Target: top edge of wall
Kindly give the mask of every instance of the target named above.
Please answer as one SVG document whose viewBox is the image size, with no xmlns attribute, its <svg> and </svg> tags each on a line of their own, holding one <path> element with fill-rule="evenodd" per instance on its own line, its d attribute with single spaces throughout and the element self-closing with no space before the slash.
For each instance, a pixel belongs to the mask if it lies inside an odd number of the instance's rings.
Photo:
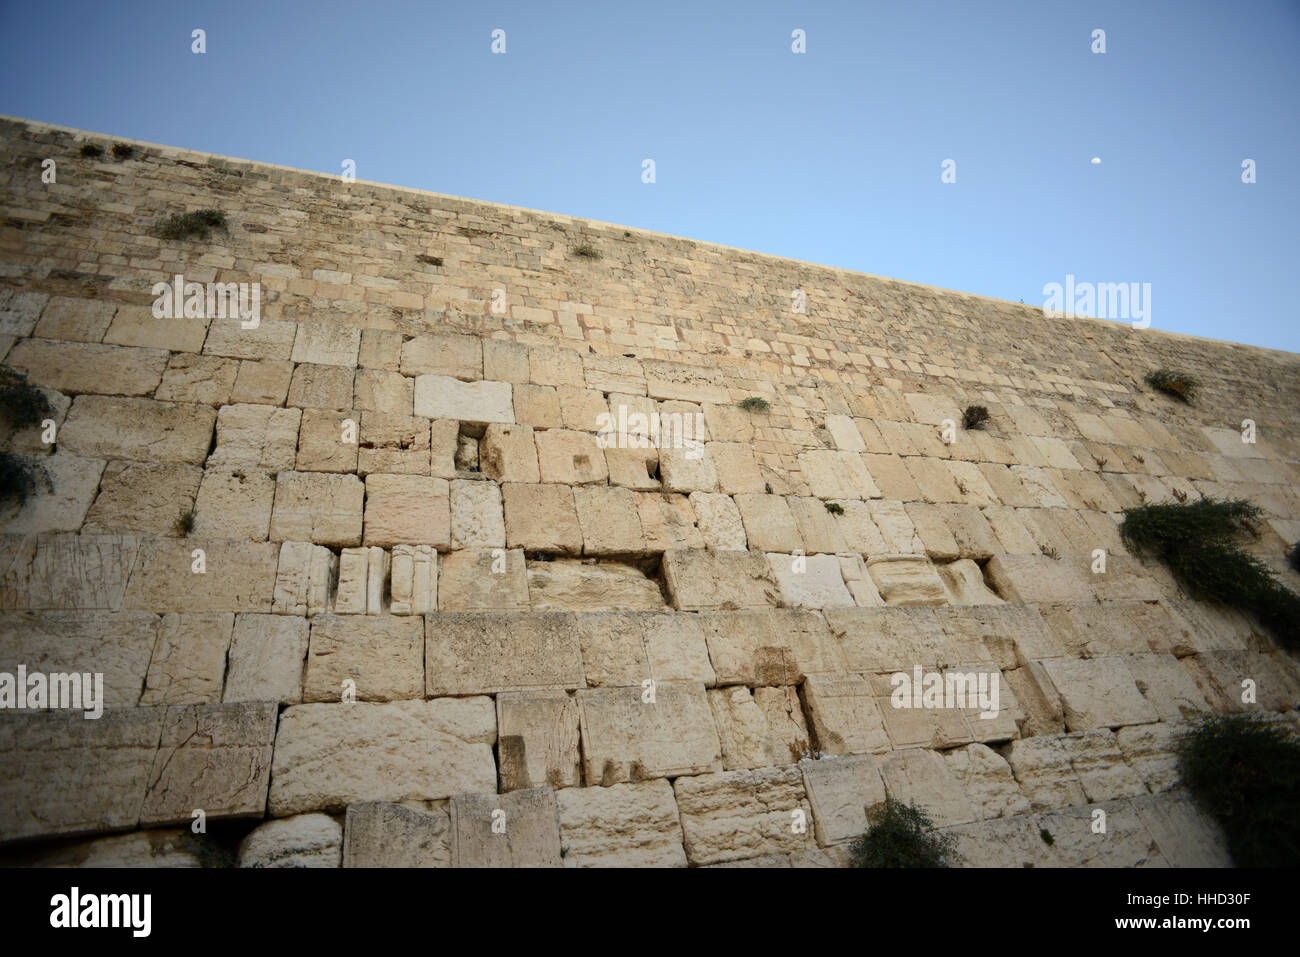
<svg viewBox="0 0 1300 957">
<path fill-rule="evenodd" d="M 521 213 L 542 219 L 622 231 L 709 248 L 733 255 L 739 254 L 923 290 L 933 294 L 967 297 L 1042 315 L 1045 310 L 1024 303 L 880 275 L 702 240 L 560 213 L 369 180 L 355 179 L 353 185 Z M 214 160 L 246 167 L 280 171 L 317 179 L 335 181 L 339 175 L 113 135 L 0 113 L 0 122 L 18 125 L 34 132 L 51 132 L 103 139 L 156 150 L 165 155 L 186 159 Z M 1156 328 L 1146 328 L 1134 331 L 1240 350 L 1255 351 L 1293 360 L 1300 355 L 1284 350 Z M 1117 331 L 1132 323 L 1087 316 L 1067 316 L 1053 312 L 1052 317 L 1092 323 Z"/>
</svg>

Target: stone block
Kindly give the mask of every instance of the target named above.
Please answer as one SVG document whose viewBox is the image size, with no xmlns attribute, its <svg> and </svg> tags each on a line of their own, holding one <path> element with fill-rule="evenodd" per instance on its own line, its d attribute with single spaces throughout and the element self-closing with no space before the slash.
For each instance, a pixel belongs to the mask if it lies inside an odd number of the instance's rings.
<svg viewBox="0 0 1300 957">
<path fill-rule="evenodd" d="M 368 412 L 381 415 L 412 416 L 414 384 L 412 379 L 395 372 L 376 369 L 358 369 L 354 378 L 354 396 L 353 407 L 363 413 Z"/>
<path fill-rule="evenodd" d="M 798 764 L 814 819 L 817 843 L 823 847 L 851 842 L 862 836 L 868 829 L 867 809 L 886 800 L 885 785 L 880 773 L 878 759 L 871 753 L 802 761 Z"/>
<path fill-rule="evenodd" d="M 582 754 L 587 786 L 601 786 L 696 774 L 721 769 L 721 749 L 703 684 L 662 682 L 654 686 L 654 701 L 645 701 L 642 687 L 584 689 L 577 692 L 581 718 Z"/>
<path fill-rule="evenodd" d="M 942 605 L 948 600 L 948 593 L 932 564 L 924 556 L 891 556 L 867 562 L 868 571 L 882 598 L 890 605 Z"/>
<path fill-rule="evenodd" d="M 393 803 L 370 802 L 348 806 L 345 819 L 343 851 L 343 867 L 427 868 L 451 866 L 450 816 L 446 810 L 424 812 Z"/>
<path fill-rule="evenodd" d="M 106 464 L 101 460 L 84 458 L 63 453 L 41 457 L 37 465 L 44 471 L 48 484 L 37 477 L 34 491 L 21 503 L 10 501 L 0 508 L 0 532 L 8 534 L 31 534 L 78 531 L 97 494 Z"/>
<path fill-rule="evenodd" d="M 10 537 L 8 548 L 11 557 L 0 578 L 0 610 L 120 610 L 127 581 L 136 559 L 138 539 L 133 536 L 105 535 L 79 535 L 59 533 L 39 536 Z"/>
<path fill-rule="evenodd" d="M 741 514 L 732 497 L 720 493 L 692 492 L 689 499 L 704 546 L 714 550 L 735 551 L 747 551 L 748 543 Z"/>
<path fill-rule="evenodd" d="M 265 405 L 243 404 L 222 407 L 216 415 L 217 446 L 207 463 L 207 467 L 233 470 L 262 470 L 277 472 L 294 468 L 302 412 L 298 409 L 283 409 Z"/>
<path fill-rule="evenodd" d="M 833 555 L 795 556 L 769 553 L 767 557 L 772 574 L 778 585 L 785 606 L 818 609 L 836 607 L 854 607 L 856 603 L 843 578 L 839 558 Z"/>
<path fill-rule="evenodd" d="M 82 528 L 86 534 L 111 533 L 137 533 L 162 536 L 173 533 L 179 513 L 188 509 L 194 504 L 204 472 L 201 468 L 183 465 L 159 465 L 119 461 L 106 463 L 101 477 L 97 496 L 85 516 Z"/>
<path fill-rule="evenodd" d="M 272 541 L 304 541 L 335 547 L 355 546 L 361 542 L 366 486 L 355 475 L 282 471 L 277 475 L 275 499 L 269 534 Z"/>
<path fill-rule="evenodd" d="M 416 415 L 437 419 L 446 419 L 481 424 L 497 422 L 514 423 L 512 388 L 511 383 L 486 381 L 464 382 L 448 376 L 431 374 L 416 376 L 414 394 L 414 411 Z"/>
<path fill-rule="evenodd" d="M 23 665 L 31 673 L 53 674 L 78 672 L 103 675 L 102 695 L 98 699 L 98 705 L 109 708 L 134 707 L 138 704 L 160 625 L 160 617 L 151 614 L 135 613 L 49 611 L 0 615 L 0 673 L 16 676 L 18 666 Z"/>
<path fill-rule="evenodd" d="M 536 561 L 528 563 L 527 576 L 528 599 L 534 610 L 598 611 L 612 609 L 657 611 L 665 608 L 663 596 L 658 583 L 635 566 L 615 562 L 590 564 L 586 561 L 561 559 L 552 561 Z"/>
<path fill-rule="evenodd" d="M 309 625 L 305 618 L 271 614 L 239 614 L 235 619 L 222 700 L 226 702 L 273 700 L 286 705 L 299 703 L 302 699 L 303 669 L 309 638 Z"/>
<path fill-rule="evenodd" d="M 493 482 L 466 480 L 453 480 L 450 487 L 451 542 L 453 548 L 505 548 L 506 537 L 500 486 Z"/>
<path fill-rule="evenodd" d="M 794 688 L 756 688 L 753 693 L 743 685 L 708 690 L 709 701 L 721 745 L 724 769 L 731 770 L 784 765 L 810 754 L 812 749 L 808 730 Z"/>
<path fill-rule="evenodd" d="M 359 413 L 353 411 L 337 412 L 307 408 L 302 414 L 295 468 L 300 471 L 343 472 L 356 472 L 358 468 Z"/>
<path fill-rule="evenodd" d="M 529 579 L 523 551 L 518 549 L 504 550 L 470 549 L 447 553 L 442 559 L 437 592 L 438 606 L 441 611 L 526 611 L 529 607 Z"/>
<path fill-rule="evenodd" d="M 205 471 L 194 505 L 194 521 L 192 534 L 199 537 L 261 542 L 267 540 L 271 520 L 277 482 L 268 472 L 210 469 Z"/>
<path fill-rule="evenodd" d="M 559 484 L 529 485 L 512 483 L 503 485 L 506 537 L 509 547 L 549 553 L 580 555 L 582 550 L 582 532 L 576 508 L 573 489 Z"/>
<path fill-rule="evenodd" d="M 594 434 L 562 429 L 551 429 L 534 433 L 541 481 L 545 483 L 556 483 L 573 486 L 589 484 L 604 484 L 609 476 L 603 450 L 599 445 Z"/>
<path fill-rule="evenodd" d="M 536 484 L 541 481 L 535 442 L 535 434 L 532 426 L 494 423 L 486 427 L 480 446 L 480 466 L 484 474 L 495 482 Z"/>
<path fill-rule="evenodd" d="M 288 407 L 323 409 L 342 412 L 351 409 L 354 401 L 354 387 L 355 369 L 340 366 L 302 363 L 295 366 L 285 401 Z"/>
<path fill-rule="evenodd" d="M 686 851 L 691 862 L 697 865 L 714 864 L 771 854 L 787 854 L 810 850 L 815 846 L 811 830 L 798 831 L 793 825 L 800 812 L 805 822 L 812 816 L 799 765 L 783 767 L 732 771 L 678 778 L 674 783 Z"/>
<path fill-rule="evenodd" d="M 771 574 L 765 555 L 759 551 L 670 550 L 665 552 L 662 565 L 669 596 L 677 609 L 689 611 L 752 608 L 777 605 L 779 598 L 779 589 Z"/>
<path fill-rule="evenodd" d="M 431 433 L 429 420 L 414 416 L 365 411 L 360 414 L 356 472 L 364 477 L 372 473 L 426 475 L 430 474 L 431 462 Z"/>
<path fill-rule="evenodd" d="M 449 807 L 452 839 L 452 866 L 457 868 L 562 867 L 558 809 L 554 790 L 548 787 L 514 791 L 504 794 L 464 794 L 452 796 Z"/>
<path fill-rule="evenodd" d="M 734 500 L 743 519 L 746 538 L 751 548 L 779 552 L 791 552 L 804 549 L 804 544 L 787 500 L 783 496 L 760 494 L 744 494 L 735 496 Z"/>
<path fill-rule="evenodd" d="M 388 701 L 423 698 L 424 694 L 424 621 L 419 618 L 364 616 L 341 616 L 326 614 L 313 617 L 303 688 L 303 700 L 307 703 L 340 701 L 346 688 L 360 701 Z"/>
<path fill-rule="evenodd" d="M 30 384 L 48 387 L 66 394 L 89 393 L 107 396 L 143 396 L 153 393 L 160 383 L 169 358 L 167 350 L 133 348 L 92 343 L 75 343 L 50 339 L 23 339 L 16 344 L 6 358 L 6 365 L 26 374 Z"/>
<path fill-rule="evenodd" d="M 159 402 L 149 399 L 94 395 L 78 395 L 74 400 L 58 436 L 60 450 L 92 458 L 121 459 L 154 463 L 203 464 L 208 457 L 216 411 L 209 406 Z"/>
<path fill-rule="evenodd" d="M 939 752 L 917 748 L 893 752 L 880 759 L 879 768 L 888 795 L 894 800 L 922 807 L 939 828 L 972 822 L 979 819 L 980 815 L 967 797 L 965 790 Z"/>
<path fill-rule="evenodd" d="M 766 609 L 749 611 L 705 613 L 700 618 L 719 685 L 741 684 L 753 687 L 762 685 L 781 686 L 799 684 L 807 674 L 845 671 L 843 656 L 820 615 L 810 611 Z"/>
<path fill-rule="evenodd" d="M 685 867 L 687 863 L 673 787 L 666 779 L 649 782 L 598 787 L 568 788 L 557 792 L 563 858 L 565 867 Z"/>
<path fill-rule="evenodd" d="M 342 863 L 343 827 L 336 821 L 326 814 L 312 813 L 270 821 L 255 828 L 241 841 L 238 852 L 238 866 L 245 868 L 338 868 Z"/>
<path fill-rule="evenodd" d="M 1040 663 L 1061 699 L 1067 730 L 1082 731 L 1097 728 L 1150 723 L 1160 719 L 1156 710 L 1141 694 L 1123 657 L 1104 657 L 1092 659 L 1053 658 Z"/>
<path fill-rule="evenodd" d="M 315 322 L 307 321 L 297 323 L 294 343 L 290 358 L 294 363 L 310 363 L 355 368 L 357 364 L 362 329 L 331 322 Z"/>
<path fill-rule="evenodd" d="M 644 551 L 653 553 L 682 548 L 705 548 L 705 542 L 696 524 L 696 518 L 689 499 L 686 495 L 667 493 L 637 492 L 635 498 L 641 528 L 645 537 Z"/>
<path fill-rule="evenodd" d="M 123 601 L 126 610 L 190 613 L 215 612 L 270 612 L 277 570 L 279 548 L 276 544 L 208 540 L 150 539 L 142 542 Z M 196 574 L 195 550 L 202 550 L 205 572 Z"/>
<path fill-rule="evenodd" d="M 391 555 L 390 588 L 390 613 L 396 615 L 422 615 L 437 611 L 437 552 L 429 545 L 394 545 Z"/>
<path fill-rule="evenodd" d="M 228 613 L 193 614 L 171 614 L 163 615 L 141 699 L 141 706 L 215 704 L 222 700 L 223 686 L 235 615 Z"/>
<path fill-rule="evenodd" d="M 945 752 L 943 757 L 962 791 L 974 809 L 978 819 L 991 819 L 1028 813 L 1031 809 L 1029 800 L 1020 790 L 1010 765 L 995 751 L 981 743 L 973 743 L 966 747 Z"/>
<path fill-rule="evenodd" d="M 306 542 L 286 542 L 281 544 L 273 592 L 272 611 L 277 614 L 309 616 L 328 610 L 332 584 L 338 580 L 338 560 L 329 549 Z"/>
<path fill-rule="evenodd" d="M 581 764 L 579 749 L 580 734 L 578 702 L 561 689 L 500 692 L 496 699 L 498 732 L 499 790 L 503 792 L 545 786 L 556 788 L 580 787 L 582 783 Z"/>
<path fill-rule="evenodd" d="M 878 706 L 868 682 L 856 675 L 810 674 L 800 690 L 812 734 L 814 748 L 826 754 L 839 755 L 886 752 L 891 746 Z"/>
<path fill-rule="evenodd" d="M 399 544 L 427 544 L 439 549 L 451 545 L 450 484 L 442 478 L 408 475 L 376 474 L 367 475 L 365 483 L 365 544 L 384 547 Z M 343 544 L 358 544 L 358 539 Z"/>
<path fill-rule="evenodd" d="M 426 694 L 431 697 L 443 695 L 493 694 L 498 692 L 581 688 L 585 685 L 579 638 L 574 615 L 563 613 L 442 613 L 426 616 L 425 665 Z"/>
</svg>

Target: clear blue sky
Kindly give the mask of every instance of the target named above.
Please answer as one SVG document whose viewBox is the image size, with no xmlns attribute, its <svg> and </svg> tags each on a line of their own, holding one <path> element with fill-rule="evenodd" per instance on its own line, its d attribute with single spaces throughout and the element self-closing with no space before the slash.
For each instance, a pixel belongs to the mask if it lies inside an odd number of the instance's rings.
<svg viewBox="0 0 1300 957">
<path fill-rule="evenodd" d="M 1292 295 L 1300 265 L 1300 3 L 1290 2 L 845 2 L 316 2 L 0 2 L 0 112 L 99 132 L 333 173 L 352 157 L 359 178 L 569 214 L 1039 305 L 1049 281 L 1150 282 L 1153 327 L 1300 352 L 1300 317 Z M 207 30 L 207 54 L 190 53 L 192 29 Z M 957 162 L 957 184 L 940 183 L 941 161 Z M 490 33 L 504 28 L 508 52 L 493 56 Z M 1106 30 L 1107 53 L 1089 52 L 1094 28 Z M 1245 157 L 1257 161 L 1257 184 L 1240 182 Z M 806 30 L 807 53 L 791 53 L 793 29 Z M 657 183 L 640 182 L 645 157 L 657 162 Z"/>
</svg>

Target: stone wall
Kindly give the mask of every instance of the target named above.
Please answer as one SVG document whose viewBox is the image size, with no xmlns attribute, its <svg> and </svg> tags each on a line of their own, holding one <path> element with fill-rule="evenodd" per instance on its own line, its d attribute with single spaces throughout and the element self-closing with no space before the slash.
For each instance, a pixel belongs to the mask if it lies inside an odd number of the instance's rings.
<svg viewBox="0 0 1300 957">
<path fill-rule="evenodd" d="M 1178 787 L 1171 742 L 1192 712 L 1257 710 L 1296 724 L 1300 666 L 1242 617 L 1186 598 L 1162 569 L 1127 554 L 1116 532 L 1120 510 L 1143 501 L 1246 496 L 1268 516 L 1255 550 L 1286 574 L 1282 549 L 1300 537 L 1300 357 L 1099 321 L 1045 317 L 1039 309 L 597 223 L 138 143 L 122 158 L 108 138 L 16 120 L 1 120 L 0 357 L 51 398 L 57 441 L 28 428 L 5 441 L 44 464 L 52 486 L 0 518 L 0 671 L 102 672 L 105 713 L 0 711 L 0 841 L 10 862 L 350 866 L 841 866 L 870 806 L 888 795 L 925 805 L 972 865 L 1225 865 L 1221 836 Z M 260 318 L 154 318 L 155 283 L 260 283 Z M 894 708 L 890 675 L 916 670 L 989 677 L 1001 689 L 996 708 Z M 1188 407 L 1146 390 L 1142 375 L 1166 365 L 1200 377 L 1203 398 Z M 166 215 L 218 208 L 228 223 L 206 238 L 158 239 L 155 226 Z M 629 448 L 655 413 L 691 430 L 675 447 Z M 986 430 L 959 427 L 968 404 L 990 409 Z M 1258 683 L 1258 703 L 1240 703 L 1243 677 Z M 190 833 L 198 809 L 211 833 Z M 1240 441 L 1248 417 L 1259 440 Z"/>
</svg>

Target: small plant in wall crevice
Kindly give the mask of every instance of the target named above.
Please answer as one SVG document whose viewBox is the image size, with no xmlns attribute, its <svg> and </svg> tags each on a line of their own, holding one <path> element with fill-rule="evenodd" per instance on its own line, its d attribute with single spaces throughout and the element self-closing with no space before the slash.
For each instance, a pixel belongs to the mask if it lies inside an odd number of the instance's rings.
<svg viewBox="0 0 1300 957">
<path fill-rule="evenodd" d="M 160 238 L 169 240 L 184 239 L 194 235 L 203 240 L 208 237 L 212 229 L 227 229 L 227 221 L 223 212 L 215 209 L 204 209 L 181 214 L 173 214 L 160 221 L 155 227 L 155 234 Z"/>
<path fill-rule="evenodd" d="M 841 504 L 834 502 L 826 502 L 824 505 L 826 511 L 833 515 L 844 515 L 844 509 Z"/>
<path fill-rule="evenodd" d="M 589 242 L 585 242 L 571 248 L 570 253 L 575 256 L 592 260 L 598 260 L 602 258 L 600 251 Z"/>
<path fill-rule="evenodd" d="M 196 510 L 193 506 L 188 509 L 184 509 L 179 512 L 178 517 L 174 525 L 174 529 L 179 537 L 187 537 L 194 529 L 197 516 Z"/>
<path fill-rule="evenodd" d="M 1193 502 L 1146 504 L 1124 510 L 1120 533 L 1125 543 L 1136 553 L 1145 553 L 1158 559 L 1193 597 L 1217 602 L 1251 615 L 1285 647 L 1300 648 L 1300 596 L 1283 586 L 1271 566 L 1242 548 L 1239 539 L 1259 537 L 1255 526 L 1263 512 L 1247 500 L 1219 500 L 1204 498 Z"/>
<path fill-rule="evenodd" d="M 982 429 L 989 419 L 988 409 L 984 406 L 980 405 L 971 405 L 964 410 L 962 419 L 963 429 L 967 430 Z"/>
<path fill-rule="evenodd" d="M 1165 368 L 1146 373 L 1144 380 L 1149 387 L 1166 394 L 1185 403 L 1191 403 L 1195 397 L 1198 385 L 1198 381 L 1188 374 Z"/>
<path fill-rule="evenodd" d="M 931 868 L 948 867 L 956 857 L 956 840 L 952 835 L 941 833 L 924 809 L 914 804 L 906 804 L 888 797 L 884 802 L 875 805 L 867 810 L 869 829 L 850 846 L 850 856 L 854 867 L 917 868 Z"/>
<path fill-rule="evenodd" d="M 764 398 L 756 396 L 752 396 L 742 400 L 738 403 L 738 407 L 749 412 L 766 412 L 770 411 L 771 407 L 770 403 Z"/>
</svg>

